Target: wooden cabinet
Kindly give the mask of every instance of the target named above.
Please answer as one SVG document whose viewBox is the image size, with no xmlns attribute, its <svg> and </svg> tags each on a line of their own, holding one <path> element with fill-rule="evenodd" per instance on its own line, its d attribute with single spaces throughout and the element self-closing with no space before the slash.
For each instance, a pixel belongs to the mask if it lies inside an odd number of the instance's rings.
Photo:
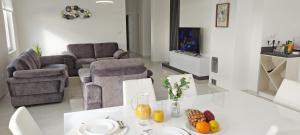
<svg viewBox="0 0 300 135">
<path fill-rule="evenodd" d="M 291 80 L 299 81 L 299 73 L 300 61 L 300 57 L 296 57 L 290 58 L 261 54 L 259 77 L 258 88 L 258 92 L 263 92 L 264 94 L 268 94 L 274 96 L 279 88 L 284 78 Z"/>
</svg>

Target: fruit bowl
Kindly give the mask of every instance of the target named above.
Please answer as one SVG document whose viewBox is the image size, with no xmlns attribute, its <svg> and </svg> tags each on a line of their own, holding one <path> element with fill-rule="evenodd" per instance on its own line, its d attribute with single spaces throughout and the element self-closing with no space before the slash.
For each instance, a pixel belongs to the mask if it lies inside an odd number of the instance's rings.
<svg viewBox="0 0 300 135">
<path fill-rule="evenodd" d="M 219 124 L 215 118 L 214 114 L 211 111 L 207 110 L 202 113 L 200 110 L 194 109 L 188 109 L 184 112 L 186 113 L 187 121 L 185 125 L 187 129 L 188 129 L 193 132 L 201 134 L 213 134 L 218 133 L 221 129 Z"/>
</svg>

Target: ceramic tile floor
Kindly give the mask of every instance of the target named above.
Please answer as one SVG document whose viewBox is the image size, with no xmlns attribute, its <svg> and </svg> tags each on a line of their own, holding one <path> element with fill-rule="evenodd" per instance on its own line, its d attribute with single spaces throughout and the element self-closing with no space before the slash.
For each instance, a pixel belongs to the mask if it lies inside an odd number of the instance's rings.
<svg viewBox="0 0 300 135">
<path fill-rule="evenodd" d="M 28 107 L 28 109 L 42 130 L 46 135 L 59 135 L 63 134 L 63 114 L 67 112 L 81 111 L 83 107 L 82 106 L 82 95 L 81 90 L 80 81 L 78 77 L 70 78 L 70 86 L 65 89 L 65 95 L 64 99 L 62 103 L 42 105 Z M 165 89 L 161 86 L 161 80 L 165 77 L 169 75 L 175 74 L 179 74 L 179 73 L 169 69 L 161 66 L 161 63 L 155 63 L 150 61 L 149 59 L 145 58 L 145 63 L 147 67 L 153 71 L 154 75 L 153 77 L 154 81 L 154 86 L 156 95 L 159 100 L 167 99 L 167 93 Z M 11 116 L 15 110 L 10 104 L 10 98 L 7 94 L 0 102 L 0 135 L 11 135 L 10 131 L 8 130 L 8 126 L 9 120 Z M 198 81 L 200 80 L 195 80 L 196 86 L 198 90 L 198 94 L 207 94 L 217 92 L 224 91 L 224 89 L 208 85 L 208 81 L 206 80 Z"/>
</svg>

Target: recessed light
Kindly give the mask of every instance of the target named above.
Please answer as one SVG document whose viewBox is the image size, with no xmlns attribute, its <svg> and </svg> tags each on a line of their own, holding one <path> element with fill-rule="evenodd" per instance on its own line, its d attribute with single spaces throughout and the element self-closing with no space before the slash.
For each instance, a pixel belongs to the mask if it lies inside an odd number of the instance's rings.
<svg viewBox="0 0 300 135">
<path fill-rule="evenodd" d="M 95 2 L 98 4 L 114 4 L 114 1 L 110 0 L 99 0 Z"/>
</svg>

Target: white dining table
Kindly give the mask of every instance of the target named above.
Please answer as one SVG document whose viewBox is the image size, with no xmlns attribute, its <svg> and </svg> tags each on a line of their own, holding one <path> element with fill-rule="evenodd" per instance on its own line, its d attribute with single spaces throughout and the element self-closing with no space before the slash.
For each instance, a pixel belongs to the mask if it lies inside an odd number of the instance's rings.
<svg viewBox="0 0 300 135">
<path fill-rule="evenodd" d="M 214 93 L 185 98 L 180 101 L 181 109 L 181 116 L 177 118 L 170 118 L 170 104 L 168 100 L 160 101 L 164 108 L 166 120 L 162 123 L 157 123 L 151 120 L 147 126 L 140 126 L 137 119 L 135 118 L 133 109 L 129 106 L 124 106 L 91 110 L 78 112 L 66 113 L 64 115 L 64 134 L 75 134 L 76 128 L 77 130 L 82 123 L 97 119 L 102 119 L 108 116 L 112 119 L 123 121 L 128 128 L 126 135 L 141 135 L 145 129 L 153 129 L 159 127 L 168 126 L 182 128 L 186 129 L 187 120 L 184 111 L 189 108 L 198 109 L 202 111 L 209 110 L 214 113 L 216 119 L 219 123 L 221 127 L 221 131 L 220 131 L 214 135 L 300 135 L 300 113 L 291 109 L 278 105 L 270 101 L 239 91 L 231 91 Z M 192 132 L 189 130 L 192 135 L 196 135 L 199 133 Z"/>
</svg>

